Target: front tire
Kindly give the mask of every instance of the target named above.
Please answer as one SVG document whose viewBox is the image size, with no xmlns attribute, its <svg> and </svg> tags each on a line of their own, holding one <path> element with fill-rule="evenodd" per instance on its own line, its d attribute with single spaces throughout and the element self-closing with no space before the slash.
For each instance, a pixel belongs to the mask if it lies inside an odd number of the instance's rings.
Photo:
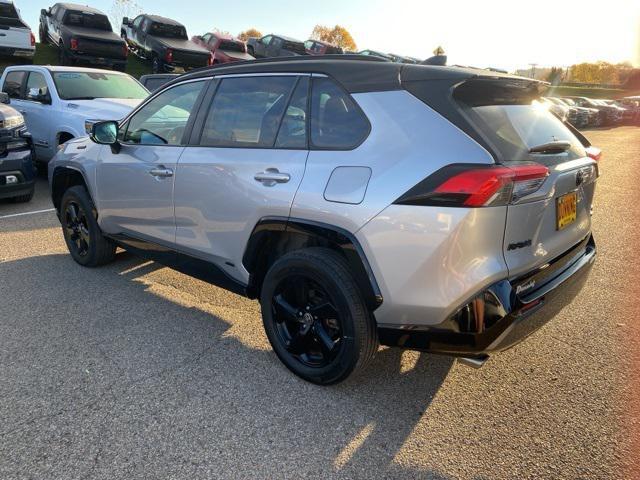
<svg viewBox="0 0 640 480">
<path fill-rule="evenodd" d="M 73 186 L 66 191 L 62 198 L 60 209 L 60 220 L 62 224 L 64 238 L 70 253 L 74 260 L 82 266 L 95 267 L 109 263 L 115 259 L 116 245 L 102 234 L 101 230 L 97 223 L 95 208 L 84 186 Z"/>
<path fill-rule="evenodd" d="M 26 203 L 31 201 L 34 195 L 35 189 L 35 187 L 29 191 L 29 193 L 15 197 L 11 200 L 15 203 Z"/>
<path fill-rule="evenodd" d="M 266 333 L 275 352 L 284 365 L 301 378 L 316 384 L 327 385 L 338 383 L 365 366 L 374 356 L 378 346 L 376 331 L 372 317 L 344 258 L 334 251 L 324 248 L 309 248 L 288 253 L 274 263 L 267 273 L 262 286 L 261 303 L 263 321 Z"/>
</svg>

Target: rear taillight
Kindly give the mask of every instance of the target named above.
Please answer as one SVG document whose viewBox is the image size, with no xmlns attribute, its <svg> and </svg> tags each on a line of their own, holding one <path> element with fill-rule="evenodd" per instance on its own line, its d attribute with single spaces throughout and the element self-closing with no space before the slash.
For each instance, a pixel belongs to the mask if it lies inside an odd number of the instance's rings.
<svg viewBox="0 0 640 480">
<path fill-rule="evenodd" d="M 171 49 L 167 49 L 165 55 L 165 60 L 170 63 L 173 62 L 173 50 Z"/>
<path fill-rule="evenodd" d="M 78 50 L 78 40 L 74 38 L 71 38 L 70 41 L 70 49 L 73 50 Z"/>
<path fill-rule="evenodd" d="M 128 46 L 125 42 L 122 47 L 122 52 L 124 57 L 127 57 L 129 51 Z"/>
<path fill-rule="evenodd" d="M 599 148 L 592 146 L 588 146 L 585 150 L 588 157 L 591 158 L 596 161 L 596 162 L 600 160 L 602 156 L 602 152 Z"/>
<path fill-rule="evenodd" d="M 31 33 L 30 31 L 30 38 L 31 46 L 34 47 L 35 47 L 36 41 L 35 36 L 32 31 Z"/>
<path fill-rule="evenodd" d="M 397 200 L 395 204 L 416 205 L 433 205 L 459 207 L 479 207 L 505 205 L 516 201 L 539 190 L 549 174 L 548 167 L 535 163 L 524 163 L 519 165 L 509 166 L 498 165 L 482 167 L 477 165 L 461 164 L 450 165 L 436 172 L 418 184 Z"/>
<path fill-rule="evenodd" d="M 214 63 L 214 54 L 210 52 L 208 62 L 208 66 L 212 66 Z"/>
</svg>

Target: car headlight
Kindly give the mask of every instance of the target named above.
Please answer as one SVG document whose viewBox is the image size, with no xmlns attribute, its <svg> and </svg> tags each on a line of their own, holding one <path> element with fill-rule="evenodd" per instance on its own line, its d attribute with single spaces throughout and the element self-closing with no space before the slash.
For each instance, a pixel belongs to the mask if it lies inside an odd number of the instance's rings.
<svg viewBox="0 0 640 480">
<path fill-rule="evenodd" d="M 11 116 L 6 117 L 0 121 L 0 128 L 9 129 L 13 129 L 24 125 L 24 117 L 20 114 L 16 112 L 16 114 Z"/>
</svg>

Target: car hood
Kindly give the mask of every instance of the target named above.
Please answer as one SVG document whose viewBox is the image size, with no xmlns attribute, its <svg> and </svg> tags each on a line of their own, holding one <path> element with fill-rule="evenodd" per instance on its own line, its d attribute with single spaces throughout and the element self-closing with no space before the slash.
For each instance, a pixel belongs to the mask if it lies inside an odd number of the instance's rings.
<svg viewBox="0 0 640 480">
<path fill-rule="evenodd" d="M 100 98 L 90 100 L 69 100 L 66 104 L 67 108 L 76 112 L 87 120 L 121 120 L 139 104 L 144 100 L 138 99 Z"/>
<path fill-rule="evenodd" d="M 182 39 L 178 39 L 159 37 L 153 37 L 161 43 L 166 46 L 176 50 L 191 51 L 197 53 L 201 53 L 209 56 L 209 50 L 206 49 L 189 40 Z"/>
</svg>

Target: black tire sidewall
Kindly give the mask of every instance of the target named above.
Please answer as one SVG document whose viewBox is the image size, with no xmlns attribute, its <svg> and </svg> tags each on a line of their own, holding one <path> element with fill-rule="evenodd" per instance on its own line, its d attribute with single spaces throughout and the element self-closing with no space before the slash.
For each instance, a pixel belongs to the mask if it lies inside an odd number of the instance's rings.
<svg viewBox="0 0 640 480">
<path fill-rule="evenodd" d="M 276 354 L 288 369 L 304 379 L 313 383 L 325 385 L 336 383 L 344 379 L 353 371 L 357 364 L 360 356 L 358 334 L 354 320 L 355 315 L 358 315 L 358 309 L 353 306 L 343 292 L 350 287 L 343 284 L 332 275 L 330 270 L 320 262 L 298 257 L 291 257 L 287 256 L 276 262 L 266 275 L 262 288 L 261 295 L 261 303 L 263 322 L 266 334 Z M 310 367 L 303 364 L 296 359 L 287 351 L 279 334 L 277 333 L 271 307 L 272 298 L 276 288 L 288 276 L 305 276 L 322 285 L 335 303 L 341 318 L 342 336 L 342 343 L 340 352 L 334 361 L 325 367 Z"/>
<path fill-rule="evenodd" d="M 63 195 L 60 208 L 61 221 L 63 230 L 63 235 L 69 251 L 74 260 L 81 265 L 86 266 L 91 266 L 96 264 L 97 254 L 97 241 L 102 235 L 96 220 L 92 203 L 84 187 L 76 186 L 68 189 Z M 83 256 L 79 255 L 69 239 L 65 224 L 66 220 L 66 206 L 72 201 L 76 202 L 84 212 L 87 219 L 87 224 L 89 232 L 90 243 L 87 255 Z"/>
</svg>

